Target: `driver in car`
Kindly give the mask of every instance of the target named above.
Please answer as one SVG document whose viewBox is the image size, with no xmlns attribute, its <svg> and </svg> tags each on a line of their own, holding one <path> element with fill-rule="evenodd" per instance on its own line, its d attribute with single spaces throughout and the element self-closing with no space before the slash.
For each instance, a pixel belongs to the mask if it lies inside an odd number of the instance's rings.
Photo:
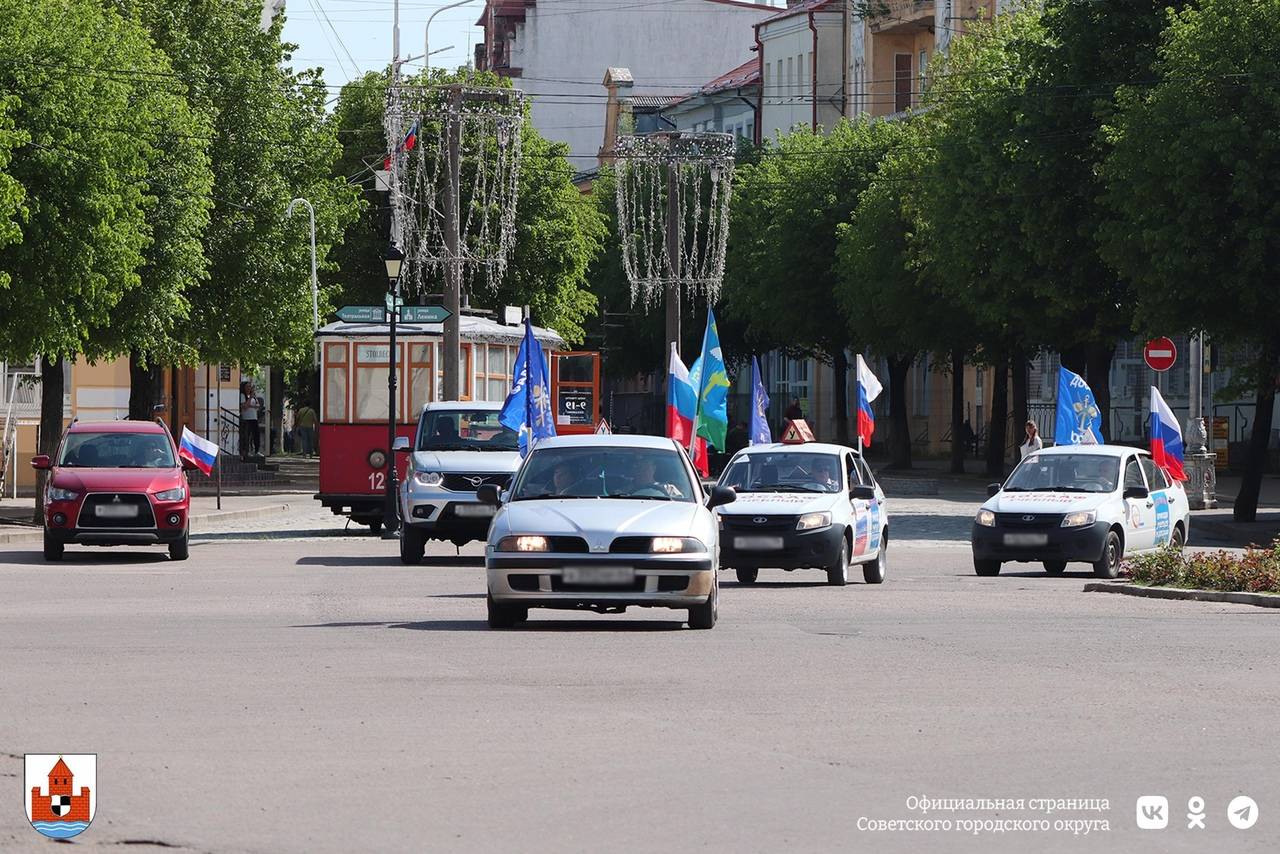
<svg viewBox="0 0 1280 854">
<path fill-rule="evenodd" d="M 633 467 L 631 489 L 633 493 L 642 492 L 646 490 L 659 492 L 673 498 L 683 497 L 682 492 L 668 479 L 658 477 L 656 460 L 651 456 L 646 455 L 638 457 Z"/>
<path fill-rule="evenodd" d="M 578 475 L 574 467 L 567 462 L 560 462 L 554 467 L 552 479 L 552 492 L 559 495 L 565 495 L 569 493 L 570 489 L 579 479 Z"/>
<path fill-rule="evenodd" d="M 812 476 L 813 481 L 821 485 L 826 491 L 833 492 L 838 491 L 840 487 L 840 482 L 835 470 L 835 464 L 833 458 L 822 456 L 817 458 L 813 465 Z"/>
</svg>

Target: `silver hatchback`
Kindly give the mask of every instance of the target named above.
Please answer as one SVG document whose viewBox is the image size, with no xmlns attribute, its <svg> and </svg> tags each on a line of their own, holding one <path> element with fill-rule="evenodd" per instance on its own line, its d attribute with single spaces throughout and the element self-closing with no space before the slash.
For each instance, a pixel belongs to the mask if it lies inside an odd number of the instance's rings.
<svg viewBox="0 0 1280 854">
<path fill-rule="evenodd" d="M 531 607 L 579 609 L 618 613 L 631 606 L 687 609 L 690 628 L 713 628 L 717 618 L 719 548 L 717 522 L 712 508 L 735 500 L 734 490 L 718 486 L 706 494 L 685 452 L 671 439 L 644 436 L 584 435 L 540 440 L 519 469 L 509 491 L 488 484 L 477 492 L 481 500 L 499 506 L 489 531 L 486 552 L 488 620 L 491 628 L 509 627 L 526 619 Z"/>
</svg>

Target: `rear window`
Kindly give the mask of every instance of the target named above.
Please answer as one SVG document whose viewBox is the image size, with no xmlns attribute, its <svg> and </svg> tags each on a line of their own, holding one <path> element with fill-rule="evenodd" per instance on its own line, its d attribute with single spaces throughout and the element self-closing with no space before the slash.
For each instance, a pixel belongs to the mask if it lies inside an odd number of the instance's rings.
<svg viewBox="0 0 1280 854">
<path fill-rule="evenodd" d="M 167 468 L 177 466 L 168 435 L 153 432 L 143 433 L 119 432 L 73 432 L 68 434 L 60 452 L 57 464 L 64 467 L 131 468 Z"/>
</svg>

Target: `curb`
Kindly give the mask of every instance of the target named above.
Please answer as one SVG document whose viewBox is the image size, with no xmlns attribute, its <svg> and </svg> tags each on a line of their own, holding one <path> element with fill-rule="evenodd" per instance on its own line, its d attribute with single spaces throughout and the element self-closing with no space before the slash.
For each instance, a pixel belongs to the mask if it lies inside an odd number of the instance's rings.
<svg viewBox="0 0 1280 854">
<path fill-rule="evenodd" d="M 1093 582 L 1085 585 L 1084 592 L 1103 592 L 1150 598 L 1241 604 L 1272 608 L 1280 608 L 1280 595 L 1242 592 L 1232 592 L 1162 587 L 1149 587 L 1141 585 Z"/>
<path fill-rule="evenodd" d="M 288 511 L 291 506 L 288 502 L 236 510 L 213 511 L 191 516 L 190 521 L 193 526 L 193 536 L 200 533 L 198 526 L 207 523 L 244 521 L 277 515 Z M 42 541 L 42 530 L 38 528 L 30 528 L 24 530 L 8 532 L 0 530 L 0 545 L 9 544 L 19 544 Z"/>
</svg>

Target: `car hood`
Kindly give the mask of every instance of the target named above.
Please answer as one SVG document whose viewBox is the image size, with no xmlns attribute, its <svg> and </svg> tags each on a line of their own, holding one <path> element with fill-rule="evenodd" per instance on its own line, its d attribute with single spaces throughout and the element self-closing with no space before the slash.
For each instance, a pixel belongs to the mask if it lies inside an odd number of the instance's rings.
<svg viewBox="0 0 1280 854">
<path fill-rule="evenodd" d="M 414 471 L 425 471 L 483 473 L 514 473 L 521 460 L 517 451 L 418 451 L 411 454 Z"/>
<path fill-rule="evenodd" d="M 1111 497 L 1111 493 L 1034 493 L 1002 492 L 984 502 L 983 508 L 1002 513 L 1065 513 L 1097 509 Z"/>
<path fill-rule="evenodd" d="M 828 511 L 833 507 L 835 500 L 840 497 L 839 493 L 821 493 L 753 492 L 747 493 L 739 492 L 735 501 L 716 509 L 723 515 L 743 516 L 770 514 L 802 515 L 807 513 Z"/>
<path fill-rule="evenodd" d="M 592 551 L 607 551 L 615 537 L 629 535 L 697 535 L 696 522 L 702 508 L 698 503 L 654 500 L 616 499 L 588 499 L 515 500 L 506 505 L 501 520 L 495 522 L 495 529 L 504 524 L 507 533 L 533 533 L 547 535 L 574 535 L 584 537 Z"/>
<path fill-rule="evenodd" d="M 156 492 L 184 485 L 183 471 L 178 468 L 135 469 L 123 468 L 66 468 L 55 469 L 51 482 L 53 486 L 80 492 L 107 491 Z"/>
</svg>

